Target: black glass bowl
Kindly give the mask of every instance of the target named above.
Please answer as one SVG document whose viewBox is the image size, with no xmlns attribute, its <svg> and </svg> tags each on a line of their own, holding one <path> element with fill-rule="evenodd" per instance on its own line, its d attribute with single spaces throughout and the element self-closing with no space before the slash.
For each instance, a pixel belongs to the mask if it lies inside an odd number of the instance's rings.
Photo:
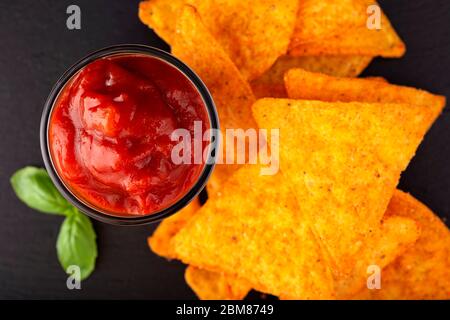
<svg viewBox="0 0 450 320">
<path fill-rule="evenodd" d="M 203 99 L 210 123 L 210 129 L 219 129 L 219 122 L 214 102 L 206 86 L 196 74 L 186 65 L 178 59 L 170 54 L 159 49 L 142 45 L 126 44 L 124 45 L 118 45 L 101 49 L 90 54 L 83 58 L 68 69 L 60 78 L 56 83 L 50 93 L 45 104 L 41 120 L 40 131 L 40 142 L 42 155 L 46 169 L 56 187 L 63 196 L 78 209 L 92 218 L 109 224 L 126 226 L 135 225 L 141 225 L 159 221 L 175 213 L 184 207 L 197 196 L 204 187 L 214 167 L 213 154 L 208 152 L 210 159 L 205 163 L 202 171 L 197 180 L 189 190 L 178 200 L 166 208 L 150 214 L 135 216 L 122 216 L 99 209 L 76 196 L 66 185 L 57 172 L 53 163 L 49 147 L 48 136 L 49 121 L 55 103 L 60 93 L 73 77 L 79 71 L 88 64 L 98 59 L 114 55 L 125 54 L 141 54 L 160 59 L 177 69 L 191 81 Z M 217 141 L 212 139 L 210 145 L 211 150 L 215 150 Z"/>
</svg>

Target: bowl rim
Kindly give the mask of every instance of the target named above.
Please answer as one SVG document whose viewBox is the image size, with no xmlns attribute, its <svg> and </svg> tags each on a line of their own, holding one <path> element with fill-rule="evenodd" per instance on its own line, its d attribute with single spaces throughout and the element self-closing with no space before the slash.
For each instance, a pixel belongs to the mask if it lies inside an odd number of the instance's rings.
<svg viewBox="0 0 450 320">
<path fill-rule="evenodd" d="M 215 166 L 215 159 L 211 152 L 208 152 L 209 156 L 197 180 L 189 190 L 183 196 L 168 207 L 151 214 L 135 216 L 119 216 L 112 213 L 108 214 L 98 210 L 88 205 L 73 194 L 65 184 L 57 172 L 52 159 L 49 148 L 48 135 L 49 123 L 53 108 L 57 99 L 67 83 L 72 79 L 72 77 L 84 67 L 95 60 L 109 56 L 121 54 L 143 54 L 158 58 L 169 64 L 178 70 L 190 80 L 198 91 L 203 100 L 210 122 L 210 129 L 219 129 L 219 120 L 214 101 L 209 91 L 206 86 L 200 78 L 193 70 L 180 60 L 169 53 L 154 47 L 138 44 L 121 44 L 103 48 L 90 53 L 82 58 L 66 70 L 54 85 L 44 105 L 40 125 L 40 142 L 41 152 L 46 170 L 58 191 L 73 205 L 82 212 L 94 219 L 109 224 L 123 226 L 135 226 L 148 224 L 157 222 L 174 214 L 190 203 L 203 189 Z M 217 139 L 211 139 L 209 146 L 210 150 L 217 150 L 218 143 Z"/>
</svg>

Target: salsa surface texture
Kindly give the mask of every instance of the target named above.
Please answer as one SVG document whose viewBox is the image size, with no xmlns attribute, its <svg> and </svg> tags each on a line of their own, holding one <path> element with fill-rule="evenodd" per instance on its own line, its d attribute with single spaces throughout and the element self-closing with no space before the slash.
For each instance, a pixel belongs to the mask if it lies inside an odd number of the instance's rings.
<svg viewBox="0 0 450 320">
<path fill-rule="evenodd" d="M 175 164 L 171 158 L 172 148 L 179 143 L 171 139 L 172 132 L 176 129 L 187 129 L 194 138 L 194 121 L 201 121 L 203 131 L 209 128 L 209 120 L 204 101 L 195 86 L 183 73 L 163 60 L 142 54 L 121 54 L 95 60 L 83 68 L 65 85 L 54 104 L 49 123 L 48 139 L 51 157 L 58 174 L 65 184 L 80 200 L 108 214 L 122 216 L 152 214 L 171 205 L 182 197 L 195 183 L 203 170 L 204 164 Z M 195 141 L 191 138 L 191 151 Z M 202 142 L 203 149 L 206 143 Z"/>
</svg>

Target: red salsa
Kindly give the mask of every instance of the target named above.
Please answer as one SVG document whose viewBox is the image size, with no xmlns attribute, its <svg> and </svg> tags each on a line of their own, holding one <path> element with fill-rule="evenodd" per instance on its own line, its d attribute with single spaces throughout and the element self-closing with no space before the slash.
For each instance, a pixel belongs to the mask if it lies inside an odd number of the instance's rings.
<svg viewBox="0 0 450 320">
<path fill-rule="evenodd" d="M 209 120 L 205 104 L 199 92 L 189 79 L 177 69 L 160 59 L 140 54 L 123 54 L 99 59 L 82 68 L 65 86 L 59 95 L 54 105 L 49 124 L 49 148 L 56 171 L 67 187 L 80 199 L 86 203 L 109 214 L 122 216 L 151 214 L 169 206 L 181 198 L 194 185 L 202 171 L 204 164 L 195 164 L 193 160 L 188 164 L 175 164 L 171 158 L 172 149 L 179 141 L 172 141 L 171 134 L 176 129 L 187 129 L 194 138 L 194 121 L 201 121 L 203 131 L 209 128 Z"/>
</svg>

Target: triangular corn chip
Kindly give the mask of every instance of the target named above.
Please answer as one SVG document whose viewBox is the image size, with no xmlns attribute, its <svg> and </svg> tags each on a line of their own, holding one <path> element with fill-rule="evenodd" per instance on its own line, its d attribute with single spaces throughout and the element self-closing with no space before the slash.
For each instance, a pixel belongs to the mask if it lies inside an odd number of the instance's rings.
<svg viewBox="0 0 450 320">
<path fill-rule="evenodd" d="M 174 240 L 176 254 L 184 261 L 203 268 L 237 276 L 247 280 L 258 290 L 276 295 L 286 295 L 304 299 L 313 298 L 330 298 L 333 294 L 332 275 L 321 253 L 320 247 L 309 227 L 299 213 L 299 209 L 295 198 L 281 173 L 271 176 L 260 176 L 261 167 L 257 165 L 247 165 L 236 172 L 225 184 L 223 194 L 208 201 L 199 212 L 178 234 Z"/>
<path fill-rule="evenodd" d="M 298 1 L 286 0 L 254 0 L 250 3 L 240 0 L 188 0 L 187 2 L 196 7 L 206 27 L 217 40 L 236 65 L 246 79 L 254 79 L 268 70 L 278 57 L 286 53 L 294 27 L 297 15 Z"/>
<path fill-rule="evenodd" d="M 142 1 L 139 5 L 139 17 L 142 22 L 151 28 L 164 40 L 171 45 L 176 29 L 176 22 L 179 12 L 186 1 L 184 0 L 151 0 L 149 1 Z"/>
<path fill-rule="evenodd" d="M 141 21 L 153 28 L 155 32 L 171 45 L 173 44 L 176 23 L 184 4 L 189 4 L 196 8 L 205 26 L 235 64 L 246 79 L 252 79 L 256 78 L 268 70 L 278 57 L 286 53 L 289 45 L 297 16 L 298 1 L 286 0 L 253 0 L 250 6 L 246 1 L 236 0 L 177 0 L 173 1 L 161 0 L 153 0 L 140 3 L 139 16 Z"/>
<path fill-rule="evenodd" d="M 245 298 L 245 297 L 251 289 L 250 284 L 245 280 L 241 279 L 221 273 L 213 272 L 191 266 L 188 266 L 185 272 L 185 279 L 187 283 L 201 300 L 240 300 Z"/>
<path fill-rule="evenodd" d="M 244 298 L 251 289 L 251 287 L 247 281 L 221 273 L 213 272 L 191 266 L 186 269 L 185 277 L 186 281 L 199 298 L 203 300 L 239 300 Z M 176 235 L 198 211 L 200 207 L 200 203 L 198 197 L 184 208 L 172 216 L 162 221 L 157 228 L 151 237 L 148 238 L 148 243 L 153 252 L 163 257 L 170 259 L 177 259 L 172 243 L 172 240 Z"/>
<path fill-rule="evenodd" d="M 396 190 L 388 208 L 387 214 L 394 214 L 416 220 L 421 229 L 421 235 L 415 244 L 393 262 L 384 269 L 381 275 L 381 290 L 372 290 L 364 289 L 352 298 L 357 299 L 409 299 L 413 300 L 420 299 L 450 299 L 450 232 L 446 225 L 429 209 L 409 194 Z"/>
<path fill-rule="evenodd" d="M 349 266 L 352 270 L 348 276 L 343 276 L 335 275 L 336 285 L 336 296 L 340 299 L 346 299 L 350 298 L 363 287 L 367 287 L 367 279 L 368 275 L 367 271 L 370 266 L 377 266 L 380 270 L 393 261 L 418 239 L 420 232 L 419 228 L 414 220 L 405 217 L 385 215 L 380 226 L 376 228 L 365 237 L 362 249 L 357 254 L 357 260 L 353 266 Z"/>
<path fill-rule="evenodd" d="M 373 57 L 365 56 L 302 56 L 296 57 L 285 55 L 278 58 L 274 65 L 262 75 L 251 82 L 253 92 L 257 98 L 272 97 L 282 98 L 287 97 L 283 78 L 286 71 L 293 68 L 301 68 L 310 71 L 323 73 L 335 76 L 356 77 L 368 66 Z"/>
<path fill-rule="evenodd" d="M 242 77 L 237 69 L 219 45 L 204 27 L 194 9 L 187 6 L 178 17 L 178 33 L 173 35 L 173 52 L 195 70 L 206 84 L 214 98 L 218 111 L 222 129 L 231 128 L 256 128 L 256 124 L 253 119 L 250 108 L 254 100 L 250 87 Z M 193 215 L 198 207 L 197 203 L 192 203 L 179 213 L 163 221 L 149 240 L 149 244 L 154 252 L 168 258 L 176 258 L 171 244 L 171 240 Z M 208 184 L 208 191 L 211 196 L 220 191 L 224 182 L 240 165 L 217 165 Z M 237 282 L 236 291 L 241 287 Z"/>
<path fill-rule="evenodd" d="M 291 182 L 304 217 L 313 225 L 313 229 L 323 244 L 334 270 L 348 271 L 348 265 L 354 265 L 356 261 L 356 254 L 361 248 L 368 233 L 377 227 L 399 180 L 401 172 L 405 169 L 434 118 L 433 112 L 426 107 L 394 104 L 341 103 L 280 99 L 260 99 L 253 105 L 255 119 L 261 128 L 280 128 L 279 148 L 280 152 L 280 168 Z"/>
<path fill-rule="evenodd" d="M 415 221 L 407 217 L 398 216 L 391 210 L 396 201 L 398 190 L 391 201 L 387 211 L 379 228 L 370 233 L 365 240 L 364 247 L 358 255 L 358 259 L 349 276 L 341 275 L 334 275 L 336 292 L 337 298 L 342 299 L 352 298 L 357 291 L 366 286 L 367 272 L 368 266 L 375 265 L 382 269 L 390 263 L 408 248 L 411 244 L 415 242 L 419 236 L 419 231 Z M 229 299 L 243 299 L 252 288 L 248 281 L 221 273 L 201 269 L 191 266 L 186 269 L 185 277 L 187 282 L 200 299 L 212 299 L 216 300 Z"/>
<path fill-rule="evenodd" d="M 188 266 L 185 273 L 185 279 L 188 284 L 201 300 L 239 300 L 244 298 L 252 288 L 246 280 L 241 279 L 221 273 L 209 271 L 192 266 Z M 172 243 L 172 240 L 176 235 L 199 210 L 200 204 L 198 198 L 193 200 L 190 204 L 172 216 L 162 221 L 155 231 L 152 236 L 148 238 L 148 243 L 153 252 L 163 257 L 170 259 L 177 259 Z"/>
<path fill-rule="evenodd" d="M 194 215 L 200 208 L 200 203 L 198 198 L 196 198 L 184 208 L 175 214 L 165 219 L 160 223 L 155 231 L 152 236 L 148 238 L 148 243 L 153 252 L 163 257 L 170 259 L 175 259 L 176 257 L 172 244 L 172 239 L 185 225 Z"/>
<path fill-rule="evenodd" d="M 348 299 L 356 297 L 355 293 L 360 291 L 359 295 L 366 292 L 366 289 L 361 290 L 362 287 L 366 288 L 367 270 L 369 266 L 377 266 L 381 269 L 385 267 L 401 254 L 417 240 L 419 236 L 419 230 L 414 220 L 398 216 L 390 217 L 389 207 L 386 215 L 386 219 L 382 221 L 381 227 L 366 239 L 365 246 L 351 274 L 340 278 L 335 275 L 336 298 L 341 299 Z M 185 277 L 187 282 L 200 299 L 205 300 L 212 300 L 243 299 L 248 293 L 252 287 L 248 281 L 217 272 L 213 272 L 190 266 L 186 269 Z M 286 296 L 281 299 L 289 299 Z"/>
<path fill-rule="evenodd" d="M 401 57 L 405 51 L 405 45 L 398 36 L 385 15 L 381 13 L 381 29 L 368 29 L 367 24 L 369 16 L 367 12 L 369 5 L 377 5 L 376 1 L 370 0 L 302 0 L 300 4 L 296 25 L 288 53 L 295 56 L 308 55 L 359 55 L 393 57 Z"/>
<path fill-rule="evenodd" d="M 178 18 L 177 25 L 177 31 L 172 48 L 173 53 L 189 65 L 201 78 L 205 83 L 213 96 L 218 112 L 222 133 L 228 128 L 234 129 L 258 128 L 251 114 L 251 105 L 255 100 L 250 87 L 231 60 L 203 24 L 200 18 L 193 7 L 185 6 Z M 240 165 L 222 165 L 218 164 L 215 169 L 208 186 L 208 191 L 212 194 L 219 191 L 222 184 Z"/>
<path fill-rule="evenodd" d="M 315 100 L 334 102 L 334 101 L 349 102 L 355 101 L 366 102 L 399 103 L 412 104 L 429 107 L 434 111 L 436 118 L 445 106 L 446 99 L 442 96 L 432 94 L 426 91 L 409 87 L 390 84 L 389 82 L 370 79 L 350 78 L 329 76 L 324 74 L 310 72 L 300 69 L 291 69 L 285 75 L 285 83 L 287 92 L 289 97 L 294 99 Z"/>
<path fill-rule="evenodd" d="M 380 225 L 371 232 L 363 239 L 364 245 L 358 254 L 358 258 L 354 265 L 347 265 L 352 271 L 347 275 L 334 273 L 336 296 L 337 299 L 351 299 L 360 290 L 367 287 L 368 269 L 374 266 L 380 270 L 393 261 L 410 247 L 418 238 L 420 234 L 420 230 L 416 223 L 413 219 L 393 214 L 389 208 L 386 212 Z M 285 296 L 281 299 L 292 299 Z"/>
</svg>

